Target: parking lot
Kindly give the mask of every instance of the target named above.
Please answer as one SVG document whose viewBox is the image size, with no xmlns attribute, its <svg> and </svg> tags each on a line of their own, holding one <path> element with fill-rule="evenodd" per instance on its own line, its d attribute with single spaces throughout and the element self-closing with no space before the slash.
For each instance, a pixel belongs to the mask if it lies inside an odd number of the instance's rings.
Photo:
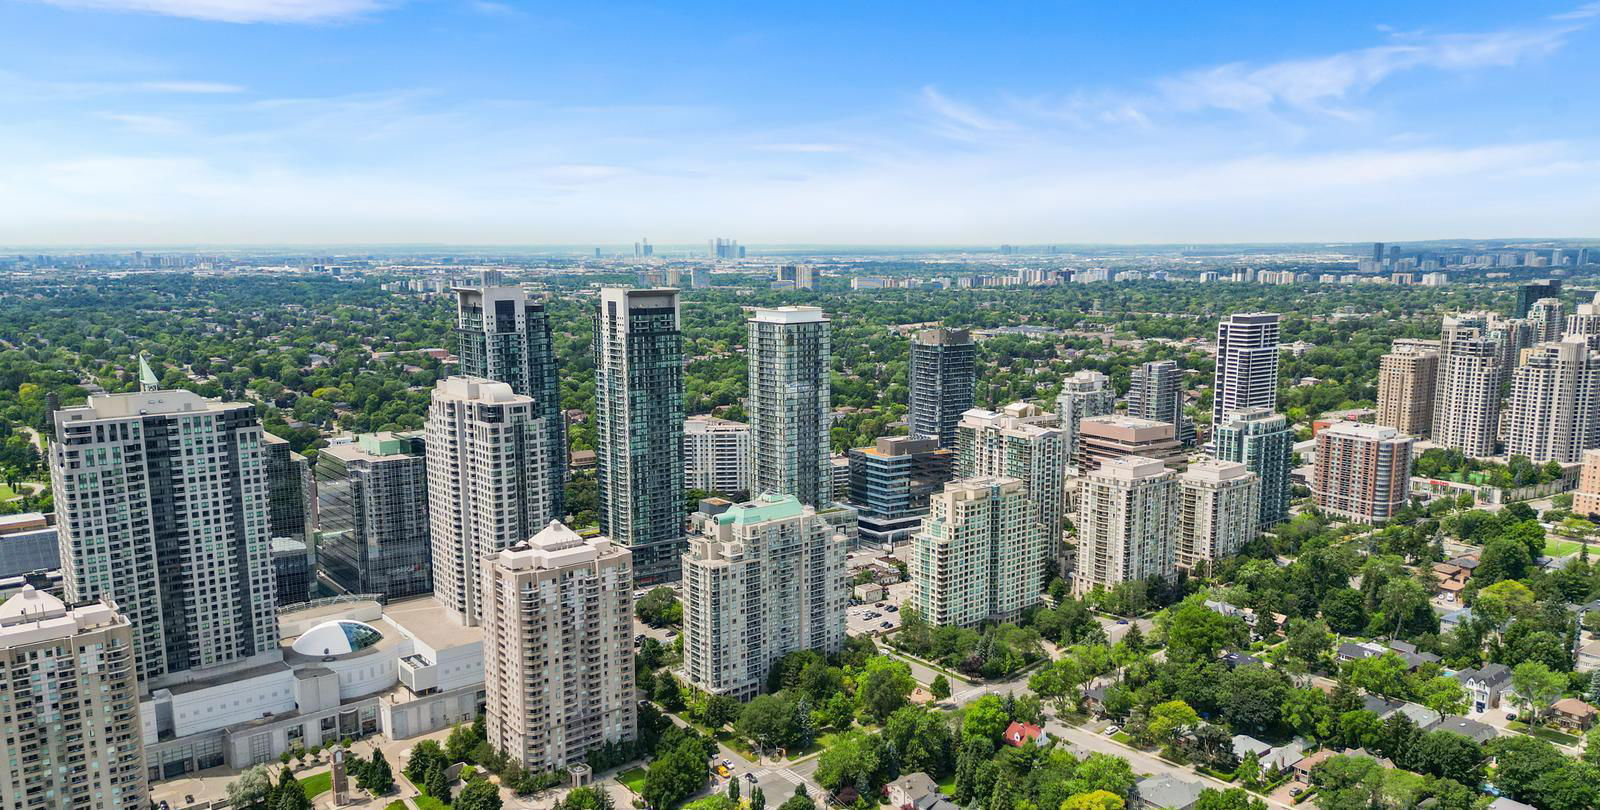
<svg viewBox="0 0 1600 810">
<path fill-rule="evenodd" d="M 901 625 L 897 606 L 887 602 L 878 602 L 850 607 L 847 613 L 847 632 L 851 635 L 883 634 L 896 629 Z"/>
</svg>

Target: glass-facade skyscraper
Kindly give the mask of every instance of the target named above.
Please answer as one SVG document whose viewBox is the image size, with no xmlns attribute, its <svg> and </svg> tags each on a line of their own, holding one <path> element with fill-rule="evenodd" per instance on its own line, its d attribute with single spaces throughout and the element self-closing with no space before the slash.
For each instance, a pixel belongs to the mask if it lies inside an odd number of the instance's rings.
<svg viewBox="0 0 1600 810">
<path fill-rule="evenodd" d="M 567 456 L 566 427 L 561 405 L 558 372 L 548 315 L 543 301 L 532 300 L 518 287 L 493 286 L 497 278 L 486 275 L 483 286 L 456 289 L 459 374 L 507 383 L 515 393 L 534 398 L 536 417 L 544 419 L 548 433 L 546 437 L 553 515 L 563 516 Z"/>
<path fill-rule="evenodd" d="M 769 492 L 795 495 L 803 504 L 824 508 L 833 501 L 828 416 L 831 406 L 831 325 L 825 313 L 818 307 L 781 307 L 756 310 L 748 320 L 748 410 L 752 431 L 753 487 L 757 494 Z"/>
<path fill-rule="evenodd" d="M 684 364 L 677 289 L 637 289 L 603 288 L 594 325 L 596 376 L 595 429 L 600 531 L 632 552 L 636 583 L 642 586 L 681 578 L 680 556 L 686 547 L 684 520 Z"/>
<path fill-rule="evenodd" d="M 324 575 L 346 594 L 384 594 L 390 601 L 433 591 L 428 514 L 428 491 L 424 439 L 420 433 L 361 434 L 353 443 L 322 448 L 316 467 L 320 525 L 319 562 Z"/>
<path fill-rule="evenodd" d="M 1269 408 L 1249 408 L 1231 412 L 1223 422 L 1215 426 L 1212 439 L 1216 457 L 1221 460 L 1242 463 L 1261 479 L 1260 510 L 1260 529 L 1267 529 L 1287 519 L 1290 499 L 1290 466 L 1295 436 L 1285 416 L 1274 412 Z"/>
<path fill-rule="evenodd" d="M 937 438 L 941 448 L 954 448 L 956 439 L 956 426 L 964 412 L 974 406 L 976 346 L 968 331 L 940 328 L 921 330 L 913 337 L 910 347 L 908 424 L 911 436 Z"/>
</svg>

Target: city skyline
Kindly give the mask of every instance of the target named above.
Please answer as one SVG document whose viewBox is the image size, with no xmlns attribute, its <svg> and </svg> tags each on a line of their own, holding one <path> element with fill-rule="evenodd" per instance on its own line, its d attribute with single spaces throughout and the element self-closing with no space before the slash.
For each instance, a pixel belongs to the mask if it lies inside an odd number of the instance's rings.
<svg viewBox="0 0 1600 810">
<path fill-rule="evenodd" d="M 0 6 L 0 94 L 21 124 L 0 137 L 0 147 L 15 157 L 0 173 L 5 194 L 0 242 L 43 245 L 98 243 L 606 243 L 696 244 L 723 232 L 742 244 L 1396 240 L 1516 232 L 1540 239 L 1583 233 L 1597 204 L 1593 113 L 1574 103 L 1600 56 L 1576 45 L 1600 15 L 1595 3 L 1363 5 L 1267 12 L 1237 5 L 1177 12 L 1157 22 L 1123 9 L 945 11 L 910 15 L 895 7 L 770 7 L 761 9 L 529 8 L 507 3 L 412 4 L 349 0 L 190 2 L 186 0 L 52 0 Z M 707 36 L 706 17 L 729 23 Z M 268 50 L 279 59 L 239 59 Z"/>
</svg>

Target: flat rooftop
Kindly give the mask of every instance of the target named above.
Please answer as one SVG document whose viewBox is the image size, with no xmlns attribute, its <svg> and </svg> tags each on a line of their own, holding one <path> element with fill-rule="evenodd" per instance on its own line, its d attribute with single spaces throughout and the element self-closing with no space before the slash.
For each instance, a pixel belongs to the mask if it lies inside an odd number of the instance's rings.
<svg viewBox="0 0 1600 810">
<path fill-rule="evenodd" d="M 383 612 L 386 620 L 401 627 L 426 645 L 435 649 L 447 649 L 482 642 L 483 632 L 482 627 L 467 627 L 458 622 L 452 612 L 432 596 L 420 596 L 387 603 Z"/>
</svg>

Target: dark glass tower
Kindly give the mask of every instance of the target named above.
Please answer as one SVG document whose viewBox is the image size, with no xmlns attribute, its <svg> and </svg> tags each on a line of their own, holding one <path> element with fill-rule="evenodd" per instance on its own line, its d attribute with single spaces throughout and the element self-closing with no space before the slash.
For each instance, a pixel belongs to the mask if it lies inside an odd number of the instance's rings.
<svg viewBox="0 0 1600 810">
<path fill-rule="evenodd" d="M 553 498 L 551 514 L 564 517 L 564 490 L 567 462 L 567 447 L 564 415 L 561 408 L 558 372 L 548 316 L 543 301 L 530 300 L 521 288 L 487 285 L 456 289 L 458 301 L 457 335 L 460 376 L 474 376 L 509 384 L 515 392 L 535 399 L 535 417 L 544 418 L 548 426 L 549 490 Z"/>
<path fill-rule="evenodd" d="M 964 412 L 974 405 L 976 347 L 968 331 L 940 328 L 921 330 L 912 340 L 910 353 L 908 425 L 911 435 L 938 439 L 940 448 L 955 447 L 956 426 Z"/>
</svg>

